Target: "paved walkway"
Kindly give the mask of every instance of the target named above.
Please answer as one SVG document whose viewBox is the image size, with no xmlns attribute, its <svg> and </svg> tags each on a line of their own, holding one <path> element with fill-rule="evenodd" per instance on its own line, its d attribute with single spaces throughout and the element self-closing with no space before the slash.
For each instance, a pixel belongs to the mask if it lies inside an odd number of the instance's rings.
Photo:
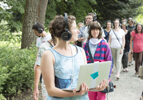
<svg viewBox="0 0 150 110">
<path fill-rule="evenodd" d="M 129 72 L 121 72 L 119 81 L 116 81 L 115 76 L 116 75 L 115 72 L 112 74 L 111 78 L 114 84 L 117 86 L 114 92 L 108 94 L 108 100 L 139 100 L 140 97 L 143 90 L 143 80 L 135 76 L 134 63 L 133 65 L 129 67 Z"/>
</svg>

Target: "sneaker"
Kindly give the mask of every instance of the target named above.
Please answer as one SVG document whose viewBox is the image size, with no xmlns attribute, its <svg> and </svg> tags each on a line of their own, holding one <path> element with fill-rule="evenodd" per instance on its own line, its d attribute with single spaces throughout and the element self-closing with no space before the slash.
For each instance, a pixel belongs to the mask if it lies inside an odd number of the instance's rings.
<svg viewBox="0 0 150 110">
<path fill-rule="evenodd" d="M 121 70 L 124 72 L 125 72 L 125 69 Z"/>
<path fill-rule="evenodd" d="M 131 66 L 131 62 L 130 63 L 129 61 L 128 66 Z"/>
<path fill-rule="evenodd" d="M 116 81 L 117 81 L 121 78 L 117 75 L 114 77 L 116 77 Z"/>
<path fill-rule="evenodd" d="M 118 81 L 120 78 L 121 77 L 116 77 L 116 81 Z"/>
<path fill-rule="evenodd" d="M 127 73 L 129 71 L 127 67 L 125 70 Z"/>
</svg>

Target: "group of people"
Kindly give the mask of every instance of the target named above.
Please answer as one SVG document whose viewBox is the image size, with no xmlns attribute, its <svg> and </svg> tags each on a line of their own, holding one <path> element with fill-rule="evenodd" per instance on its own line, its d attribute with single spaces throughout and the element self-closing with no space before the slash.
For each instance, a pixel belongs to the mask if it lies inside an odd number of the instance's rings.
<svg viewBox="0 0 150 110">
<path fill-rule="evenodd" d="M 135 22 L 132 18 L 129 18 L 127 22 L 127 19 L 122 19 L 121 23 L 119 19 L 115 19 L 113 23 L 109 19 L 106 23 L 106 27 L 104 30 L 101 26 L 102 30 L 102 37 L 106 40 L 109 45 L 109 46 L 111 49 L 113 61 L 113 68 L 112 72 L 114 72 L 115 69 L 116 71 L 116 78 L 118 81 L 120 77 L 120 73 L 123 67 L 123 72 L 127 72 L 129 71 L 128 66 L 133 65 L 133 57 L 135 61 L 135 75 L 139 75 L 139 68 L 143 61 L 143 28 L 142 24 L 137 23 L 136 25 Z M 80 30 L 79 39 L 76 44 L 79 46 L 83 47 L 83 45 L 86 41 L 89 35 L 89 32 L 88 32 L 90 24 L 93 20 L 92 18 L 93 16 L 90 12 L 85 18 L 85 26 L 80 27 Z M 138 36 L 140 37 L 137 37 Z"/>
<path fill-rule="evenodd" d="M 128 56 L 130 56 L 134 53 L 135 59 L 136 74 L 138 74 L 139 67 L 142 63 L 143 53 L 143 28 L 141 24 L 137 24 L 134 31 L 134 26 L 129 25 L 128 27 L 126 21 L 122 22 L 121 27 L 120 26 L 120 22 L 118 18 L 114 22 L 114 27 L 113 29 L 111 21 L 107 21 L 106 29 L 103 29 L 101 25 L 98 21 L 93 20 L 94 17 L 92 13 L 89 13 L 85 18 L 85 27 L 81 22 L 79 29 L 76 23 L 76 19 L 74 16 L 65 14 L 64 16 L 60 15 L 55 17 L 50 23 L 49 29 L 50 35 L 45 32 L 44 28 L 41 24 L 37 23 L 33 25 L 32 29 L 33 29 L 36 36 L 38 36 L 37 41 L 38 52 L 36 62 L 34 68 L 35 75 L 34 84 L 34 91 L 33 95 L 35 100 L 39 99 L 39 91 L 38 87 L 40 79 L 42 73 L 42 79 L 41 83 L 42 87 L 42 95 L 43 99 L 58 100 L 106 100 L 106 93 L 100 92 L 108 86 L 109 80 L 104 80 L 94 89 L 97 91 L 89 91 L 87 85 L 83 82 L 80 87 L 80 91 L 76 91 L 76 89 L 80 65 L 90 63 L 97 62 L 112 61 L 112 67 L 110 70 L 109 78 L 111 77 L 111 73 L 114 72 L 114 68 L 116 68 L 116 75 L 117 81 L 120 77 L 121 67 L 123 64 L 123 71 L 128 71 L 127 67 L 128 65 Z M 68 87 L 72 89 L 73 92 L 61 90 Z M 130 50 L 131 55 L 127 55 Z M 70 43 L 74 41 L 74 44 Z"/>
</svg>

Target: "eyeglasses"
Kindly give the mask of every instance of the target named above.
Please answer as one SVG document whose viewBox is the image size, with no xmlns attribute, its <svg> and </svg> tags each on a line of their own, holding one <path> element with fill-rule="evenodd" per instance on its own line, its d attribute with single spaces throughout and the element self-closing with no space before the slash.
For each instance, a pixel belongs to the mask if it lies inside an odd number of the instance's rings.
<svg viewBox="0 0 150 110">
<path fill-rule="evenodd" d="M 88 17 L 85 19 L 92 19 L 92 17 Z"/>
</svg>

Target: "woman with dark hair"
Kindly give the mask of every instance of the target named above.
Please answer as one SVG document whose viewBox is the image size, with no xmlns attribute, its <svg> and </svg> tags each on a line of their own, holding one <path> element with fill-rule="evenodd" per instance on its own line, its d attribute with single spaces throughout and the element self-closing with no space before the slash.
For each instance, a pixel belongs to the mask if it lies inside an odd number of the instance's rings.
<svg viewBox="0 0 150 110">
<path fill-rule="evenodd" d="M 142 66 L 143 60 L 143 26 L 141 24 L 137 24 L 135 30 L 131 32 L 130 46 L 131 54 L 132 52 L 135 60 L 135 71 L 136 71 L 135 75 L 139 75 L 139 68 L 141 64 Z M 132 46 L 133 44 L 133 48 Z"/>
<path fill-rule="evenodd" d="M 106 29 L 104 31 L 105 37 L 104 37 L 107 41 L 108 43 L 109 38 L 109 34 L 111 30 L 112 25 L 110 20 L 109 19 L 106 23 Z"/>
<path fill-rule="evenodd" d="M 48 94 L 47 99 L 56 100 L 88 100 L 88 93 L 87 95 L 88 88 L 86 84 L 84 82 L 81 84 L 79 92 L 78 93 L 75 89 L 77 85 L 78 76 L 80 68 L 80 65 L 85 64 L 86 64 L 86 58 L 85 53 L 83 49 L 77 46 L 70 44 L 70 41 L 75 41 L 77 40 L 79 31 L 78 31 L 76 23 L 75 18 L 74 16 L 69 16 L 68 18 L 66 14 L 65 17 L 61 16 L 57 16 L 51 21 L 49 30 L 51 34 L 54 41 L 57 39 L 56 45 L 52 48 L 49 49 L 49 51 L 44 52 L 42 57 L 41 66 L 42 74 L 46 87 Z M 96 89 L 98 90 L 104 90 L 105 87 L 106 89 L 106 85 L 103 81 L 100 86 L 99 84 Z M 61 89 L 72 89 L 73 91 L 74 92 L 65 91 Z"/>
<path fill-rule="evenodd" d="M 112 29 L 109 35 L 110 35 L 109 38 L 109 42 L 108 42 L 111 48 L 111 50 L 113 58 L 113 71 L 116 66 L 116 79 L 119 80 L 120 76 L 121 68 L 122 64 L 121 66 L 122 55 L 123 57 L 123 52 L 125 44 L 125 32 L 121 29 L 119 25 L 120 23 L 119 19 L 115 19 L 114 24 L 114 29 Z"/>
<path fill-rule="evenodd" d="M 97 60 L 98 62 L 111 61 L 112 61 L 112 58 L 111 51 L 106 41 L 102 36 L 102 29 L 99 23 L 95 21 L 90 24 L 89 33 L 88 41 L 87 42 L 84 46 L 85 47 L 83 47 L 86 53 L 87 63 L 93 63 L 93 59 L 95 63 Z M 97 92 L 93 91 L 89 91 L 88 93 L 90 100 L 105 100 L 106 98 L 106 94 L 99 91 Z M 90 54 L 88 53 L 91 53 L 92 57 L 92 59 L 90 58 Z M 110 78 L 111 70 L 110 72 L 109 76 Z"/>
</svg>

